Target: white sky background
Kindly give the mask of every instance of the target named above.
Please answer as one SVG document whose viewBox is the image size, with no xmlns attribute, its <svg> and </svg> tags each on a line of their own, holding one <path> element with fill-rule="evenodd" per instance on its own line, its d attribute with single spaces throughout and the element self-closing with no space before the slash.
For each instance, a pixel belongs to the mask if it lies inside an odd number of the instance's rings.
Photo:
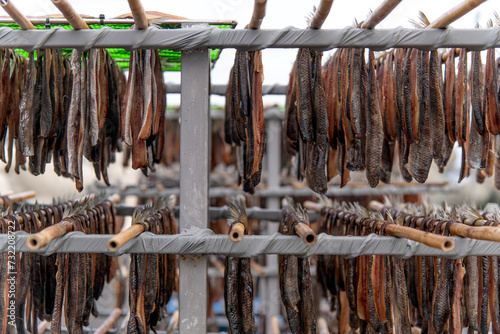
<svg viewBox="0 0 500 334">
<path fill-rule="evenodd" d="M 192 19 L 228 19 L 235 20 L 239 23 L 236 29 L 241 29 L 250 21 L 254 0 L 183 0 L 174 2 L 170 1 L 142 0 L 145 10 L 158 11 L 186 17 Z M 306 28 L 306 17 L 311 13 L 313 6 L 319 5 L 319 0 L 267 0 L 267 13 L 262 25 L 262 29 L 276 29 L 292 26 L 299 28 Z M 376 27 L 381 28 L 392 28 L 400 26 L 411 28 L 410 19 L 417 19 L 420 9 L 432 21 L 461 1 L 453 0 L 405 0 L 382 22 Z M 357 0 L 335 0 L 329 16 L 322 27 L 327 28 L 342 28 L 352 25 L 355 18 L 359 21 L 365 20 L 370 10 L 374 10 L 383 1 Z M 296 49 L 268 49 L 263 51 L 264 79 L 264 84 L 287 84 L 289 73 L 296 55 Z M 104 13 L 107 18 L 130 12 L 127 0 L 69 0 L 78 13 L 97 16 Z M 478 21 L 484 28 L 487 20 L 494 17 L 492 12 L 496 9 L 500 11 L 500 0 L 490 0 L 480 6 L 454 23 L 451 27 L 462 28 L 473 28 Z M 49 0 L 10 0 L 26 15 L 41 15 L 59 13 Z M 227 84 L 230 69 L 234 60 L 234 49 L 224 49 L 213 70 L 211 79 L 214 84 Z M 278 96 L 264 96 L 264 104 L 284 104 L 284 97 Z M 167 82 L 180 83 L 180 74 L 168 72 L 166 76 Z M 224 97 L 212 96 L 211 104 L 224 105 Z M 179 104 L 179 96 L 169 96 L 168 105 Z M 327 59 L 329 52 L 324 52 Z"/>
</svg>

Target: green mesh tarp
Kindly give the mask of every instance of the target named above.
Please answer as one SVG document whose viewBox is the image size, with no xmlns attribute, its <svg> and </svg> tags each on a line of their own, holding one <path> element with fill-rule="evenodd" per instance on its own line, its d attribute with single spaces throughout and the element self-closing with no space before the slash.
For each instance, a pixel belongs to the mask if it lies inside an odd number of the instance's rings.
<svg viewBox="0 0 500 334">
<path fill-rule="evenodd" d="M 181 67 L 180 57 L 181 59 L 181 52 L 169 50 L 161 49 L 159 53 L 164 71 L 180 71 Z M 119 66 L 124 69 L 128 69 L 129 67 L 130 52 L 123 49 L 107 49 L 111 55 L 116 61 Z M 107 24 L 103 25 L 97 24 L 91 24 L 88 26 L 92 29 L 99 29 L 105 26 L 115 29 L 129 29 L 131 25 L 129 24 Z M 212 65 L 213 66 L 219 57 L 221 49 L 211 49 L 210 54 Z M 14 23 L 0 23 L 0 27 L 8 27 L 14 29 L 20 29 L 18 25 Z M 51 24 L 51 27 L 62 27 L 65 29 L 73 29 L 69 24 Z M 222 29 L 230 29 L 235 27 L 232 25 L 213 25 Z M 29 53 L 21 49 L 16 49 L 17 52 L 27 58 Z M 161 25 L 162 28 L 167 29 L 179 29 L 179 26 L 175 26 Z M 37 29 L 46 29 L 45 24 L 34 24 Z M 64 54 L 70 54 L 73 49 L 62 49 Z"/>
</svg>

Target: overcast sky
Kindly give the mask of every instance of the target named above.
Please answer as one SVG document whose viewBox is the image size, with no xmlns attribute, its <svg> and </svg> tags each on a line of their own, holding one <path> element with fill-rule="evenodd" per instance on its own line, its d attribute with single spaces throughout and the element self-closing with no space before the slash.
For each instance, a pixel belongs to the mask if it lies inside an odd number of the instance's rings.
<svg viewBox="0 0 500 334">
<path fill-rule="evenodd" d="M 239 22 L 237 28 L 241 29 L 248 23 L 251 17 L 253 6 L 253 0 L 194 0 L 172 1 L 142 0 L 145 10 L 158 11 L 186 17 L 192 19 L 230 19 Z M 300 28 L 306 28 L 306 18 L 312 10 L 313 6 L 318 5 L 319 0 L 268 0 L 267 13 L 261 28 L 283 28 L 289 26 Z M 409 19 L 417 19 L 420 9 L 432 21 L 461 1 L 451 0 L 405 0 L 382 22 L 377 28 L 410 27 Z M 365 19 L 370 11 L 376 8 L 383 1 L 379 0 L 335 0 L 329 16 L 322 27 L 327 28 L 342 28 L 353 24 L 355 18 L 360 21 Z M 270 49 L 263 52 L 265 84 L 287 84 L 288 76 L 297 51 L 293 49 L 284 50 Z M 127 0 L 73 0 L 70 1 L 79 13 L 97 16 L 101 14 L 111 17 L 130 12 Z M 494 17 L 493 13 L 498 4 L 498 0 L 489 0 L 451 25 L 457 28 L 473 28 L 478 21 L 484 27 L 487 20 Z M 26 15 L 44 15 L 58 12 L 49 0 L 10 0 Z M 216 84 L 227 83 L 230 68 L 234 60 L 234 50 L 226 49 L 222 53 L 220 58 L 212 72 L 212 82 Z M 269 104 L 278 103 L 284 103 L 284 97 L 274 97 L 268 96 L 264 101 Z M 180 82 L 178 73 L 166 73 L 166 80 L 170 82 Z M 224 99 L 215 97 L 211 99 L 213 104 L 223 104 Z M 169 98 L 169 104 L 178 103 L 178 97 Z"/>
</svg>

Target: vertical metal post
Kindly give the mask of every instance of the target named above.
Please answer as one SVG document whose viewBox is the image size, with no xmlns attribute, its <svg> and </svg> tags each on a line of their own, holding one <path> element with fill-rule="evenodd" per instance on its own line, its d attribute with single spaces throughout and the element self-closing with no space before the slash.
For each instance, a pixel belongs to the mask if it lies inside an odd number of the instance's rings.
<svg viewBox="0 0 500 334">
<path fill-rule="evenodd" d="M 267 180 L 269 189 L 276 189 L 280 187 L 281 145 L 281 120 L 277 118 L 272 118 L 267 121 L 267 126 L 266 130 L 267 136 Z M 278 277 L 268 277 L 266 280 L 266 287 L 264 290 L 264 295 L 262 300 L 265 304 L 266 330 L 266 334 L 273 333 L 271 329 L 272 324 L 271 319 L 275 316 L 279 316 L 281 305 L 281 300 Z M 278 263 L 278 258 L 276 254 L 266 256 L 266 267 L 277 271 Z M 274 209 L 279 209 L 281 206 L 279 197 L 275 198 L 268 198 L 266 201 L 267 208 Z M 278 224 L 267 223 L 267 234 L 270 235 L 278 231 Z"/>
<path fill-rule="evenodd" d="M 181 232 L 191 228 L 207 228 L 209 220 L 208 211 L 209 206 L 208 197 L 209 185 L 208 181 L 210 161 L 210 118 L 209 111 L 210 61 L 208 49 L 181 52 L 181 123 L 180 162 L 182 167 L 180 173 L 180 228 Z M 207 257 L 196 257 L 180 256 L 179 266 L 179 333 L 183 334 L 194 333 L 207 333 Z M 183 24 L 182 28 L 200 27 L 200 25 L 190 24 Z M 203 23 L 203 27 L 209 26 Z"/>
</svg>

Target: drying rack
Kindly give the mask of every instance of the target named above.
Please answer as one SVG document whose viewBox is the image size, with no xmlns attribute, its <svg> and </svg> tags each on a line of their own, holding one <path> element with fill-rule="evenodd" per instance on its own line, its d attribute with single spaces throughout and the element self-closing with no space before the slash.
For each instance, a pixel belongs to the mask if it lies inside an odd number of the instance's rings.
<svg viewBox="0 0 500 334">
<path fill-rule="evenodd" d="M 166 30 L 149 28 L 144 30 L 115 30 L 108 28 L 73 31 L 61 29 L 19 31 L 8 28 L 0 28 L 0 48 L 21 48 L 27 51 L 45 48 L 122 48 L 128 50 L 140 48 L 168 49 L 181 51 L 181 160 L 179 222 L 181 234 L 174 236 L 155 236 L 145 232 L 119 253 L 136 252 L 173 253 L 185 255 L 180 257 L 179 298 L 179 333 L 205 333 L 207 326 L 207 259 L 204 254 L 229 254 L 239 256 L 253 256 L 259 254 L 284 253 L 305 256 L 313 254 L 338 254 L 348 256 L 357 256 L 363 254 L 382 254 L 398 256 L 425 255 L 446 255 L 441 252 L 416 243 L 391 237 L 370 236 L 361 238 L 353 237 L 334 237 L 320 234 L 316 245 L 311 247 L 303 245 L 301 239 L 276 234 L 277 224 L 268 224 L 268 236 L 247 236 L 238 244 L 231 243 L 227 236 L 218 236 L 206 229 L 210 218 L 209 202 L 210 104 L 210 65 L 209 48 L 236 48 L 244 50 L 255 50 L 267 48 L 294 48 L 305 47 L 324 50 L 340 47 L 367 47 L 377 50 L 399 47 L 403 48 L 414 47 L 427 50 L 442 47 L 453 47 L 477 50 L 500 46 L 500 28 L 480 29 L 360 29 L 354 28 L 317 30 L 292 28 L 269 30 L 223 30 L 211 27 L 206 23 L 188 22 L 181 25 L 182 29 Z M 73 231 L 38 251 L 43 254 L 47 252 L 107 252 L 105 245 L 110 236 L 86 236 Z M 485 255 L 500 255 L 500 246 L 494 243 L 456 238 L 456 251 L 445 254 L 454 258 L 468 255 Z M 279 168 L 272 166 L 276 161 L 270 159 L 268 189 L 274 191 L 279 190 Z M 269 137 L 268 155 L 278 155 L 280 148 L 272 142 L 281 143 L 277 136 L 274 141 Z M 17 233 L 17 251 L 27 251 L 23 244 L 27 234 Z M 270 196 L 267 200 L 267 208 L 279 209 L 279 199 Z M 280 119 L 270 120 L 265 126 L 281 128 Z M 0 236 L 0 251 L 6 251 L 6 236 Z M 87 247 L 90 241 L 94 243 L 91 249 Z M 269 282 L 267 290 L 275 283 Z M 276 135 L 277 131 L 267 131 Z"/>
</svg>

